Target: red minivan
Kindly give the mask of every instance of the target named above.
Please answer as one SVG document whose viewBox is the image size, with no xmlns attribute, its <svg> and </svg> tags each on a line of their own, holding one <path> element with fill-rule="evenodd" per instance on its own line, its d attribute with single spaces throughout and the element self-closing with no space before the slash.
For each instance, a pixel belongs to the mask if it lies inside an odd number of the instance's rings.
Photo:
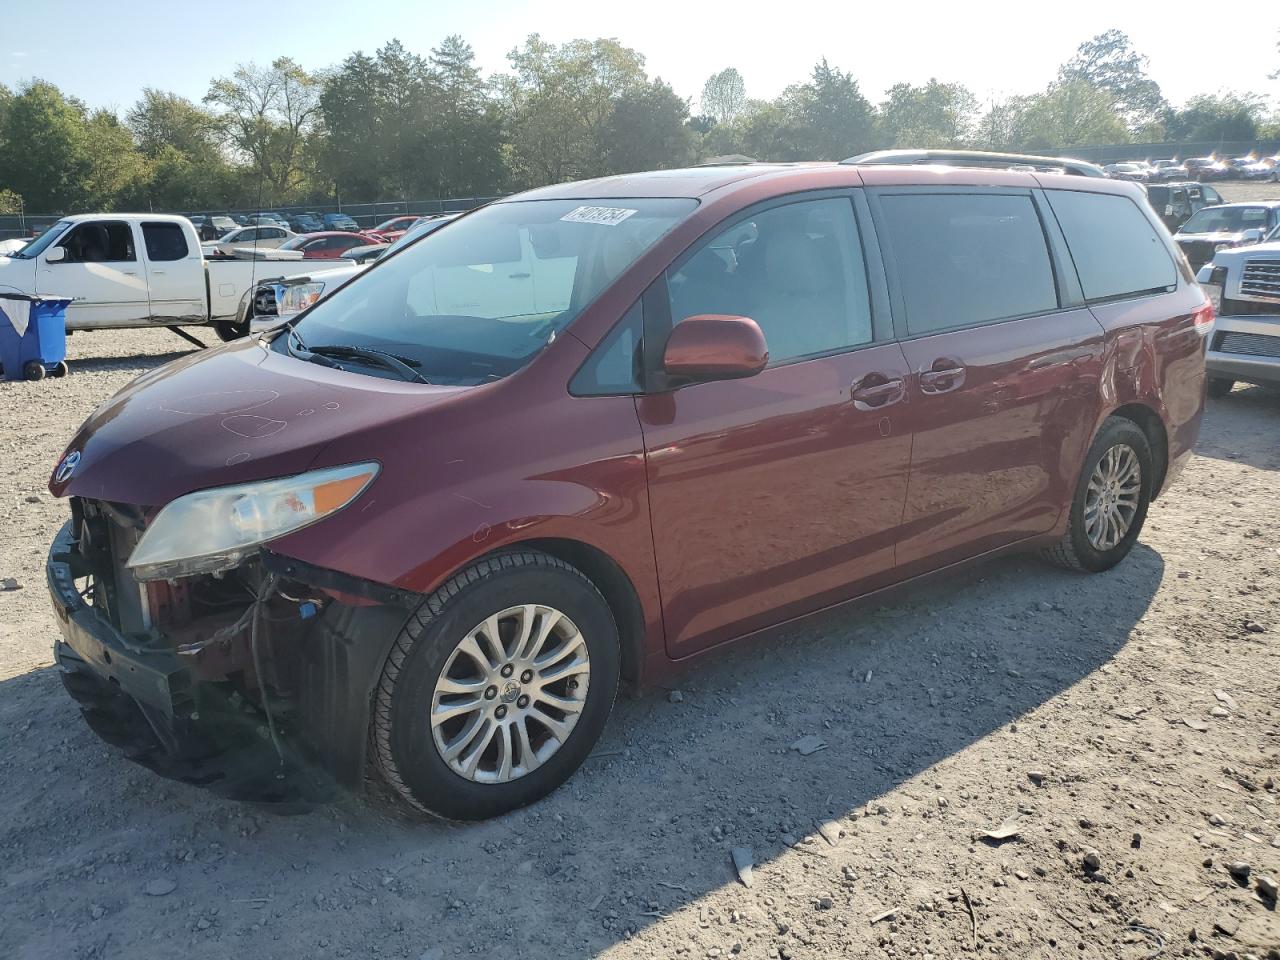
<svg viewBox="0 0 1280 960">
<path fill-rule="evenodd" d="M 621 176 L 539 189 L 486 206 L 395 252 L 278 329 L 180 359 L 140 377 L 93 413 L 55 468 L 49 489 L 70 500 L 71 519 L 52 545 L 47 575 L 61 626 L 55 657 L 94 729 L 155 769 L 237 795 L 296 778 L 359 785 L 369 762 L 413 808 L 454 820 L 485 818 L 541 798 L 574 773 L 602 732 L 620 684 L 649 682 L 719 644 L 985 556 L 1032 549 L 1079 571 L 1106 571 L 1129 553 L 1153 500 L 1188 460 L 1201 423 L 1209 304 L 1137 185 L 1088 176 L 971 167 L 846 163 L 720 166 Z"/>
</svg>

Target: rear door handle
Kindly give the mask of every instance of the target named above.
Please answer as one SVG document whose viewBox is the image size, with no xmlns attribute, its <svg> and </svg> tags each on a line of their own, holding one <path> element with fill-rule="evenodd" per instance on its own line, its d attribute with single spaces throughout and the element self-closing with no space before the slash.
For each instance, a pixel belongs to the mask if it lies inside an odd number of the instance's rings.
<svg viewBox="0 0 1280 960">
<path fill-rule="evenodd" d="M 862 378 L 854 384 L 851 395 L 856 409 L 866 411 L 883 408 L 899 402 L 905 397 L 905 381 L 901 378 L 886 379 L 883 375 L 871 374 Z"/>
<path fill-rule="evenodd" d="M 941 394 L 957 389 L 964 384 L 966 369 L 959 361 L 949 358 L 939 358 L 927 369 L 919 373 L 920 392 L 930 394 Z"/>
</svg>

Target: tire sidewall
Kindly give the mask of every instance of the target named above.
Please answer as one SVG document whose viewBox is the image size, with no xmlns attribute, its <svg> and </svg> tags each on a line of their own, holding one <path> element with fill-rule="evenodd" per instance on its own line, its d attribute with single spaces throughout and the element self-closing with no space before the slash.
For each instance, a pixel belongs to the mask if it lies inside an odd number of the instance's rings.
<svg viewBox="0 0 1280 960">
<path fill-rule="evenodd" d="M 1090 447 L 1080 474 L 1072 504 L 1069 534 L 1076 554 L 1082 566 L 1092 572 L 1099 572 L 1113 567 L 1126 557 L 1141 533 L 1151 500 L 1153 473 L 1153 459 L 1147 437 L 1137 425 L 1128 420 L 1114 419 L 1106 421 Z M 1089 480 L 1097 464 L 1108 450 L 1118 444 L 1124 444 L 1133 449 L 1139 461 L 1141 471 L 1140 494 L 1138 508 L 1128 531 L 1115 546 L 1105 551 L 1098 550 L 1090 542 L 1084 525 L 1084 508 Z"/>
<path fill-rule="evenodd" d="M 616 626 L 608 606 L 591 584 L 578 574 L 552 566 L 533 565 L 504 571 L 462 589 L 425 627 L 404 660 L 391 697 L 389 748 L 399 777 L 425 810 L 451 820 L 482 820 L 537 801 L 567 780 L 586 758 L 604 728 L 616 696 L 619 670 L 619 644 Z M 586 704 L 567 742 L 537 770 L 504 784 L 484 784 L 471 782 L 449 768 L 435 746 L 430 724 L 430 707 L 436 681 L 448 658 L 462 638 L 493 613 L 524 603 L 539 603 L 553 606 L 571 619 L 586 640 L 591 669 Z"/>
</svg>

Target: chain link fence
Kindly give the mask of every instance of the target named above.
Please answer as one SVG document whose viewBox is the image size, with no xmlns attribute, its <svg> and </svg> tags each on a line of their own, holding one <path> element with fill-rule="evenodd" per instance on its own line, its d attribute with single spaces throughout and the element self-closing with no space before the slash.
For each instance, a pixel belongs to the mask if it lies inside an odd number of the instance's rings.
<svg viewBox="0 0 1280 960">
<path fill-rule="evenodd" d="M 228 215 L 238 221 L 262 213 L 274 213 L 288 218 L 303 214 L 322 215 L 326 213 L 342 213 L 354 219 L 362 229 L 370 229 L 391 218 L 403 215 L 423 215 L 467 211 L 499 198 L 498 197 L 475 197 L 385 201 L 358 203 L 309 204 L 305 205 L 268 207 L 257 209 L 154 210 L 142 212 L 217 215 Z M 24 214 L 0 215 L 0 240 L 8 239 L 29 238 L 37 235 L 66 214 L 62 213 Z"/>
</svg>

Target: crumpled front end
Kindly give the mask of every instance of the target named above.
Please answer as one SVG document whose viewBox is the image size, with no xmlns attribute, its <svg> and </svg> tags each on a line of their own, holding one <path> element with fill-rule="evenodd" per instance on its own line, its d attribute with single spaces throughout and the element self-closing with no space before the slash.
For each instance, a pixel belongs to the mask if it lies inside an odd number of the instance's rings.
<svg viewBox="0 0 1280 960">
<path fill-rule="evenodd" d="M 94 730 L 133 759 L 168 777 L 202 785 L 230 797 L 270 801 L 305 801 L 327 797 L 337 785 L 358 785 L 363 777 L 370 698 L 386 653 L 408 615 L 413 595 L 258 550 L 233 569 L 213 574 L 139 583 L 126 564 L 149 519 L 147 510 L 79 497 L 71 498 L 72 518 L 53 542 L 47 565 L 48 582 L 61 633 L 54 648 L 65 684 Z"/>
</svg>

